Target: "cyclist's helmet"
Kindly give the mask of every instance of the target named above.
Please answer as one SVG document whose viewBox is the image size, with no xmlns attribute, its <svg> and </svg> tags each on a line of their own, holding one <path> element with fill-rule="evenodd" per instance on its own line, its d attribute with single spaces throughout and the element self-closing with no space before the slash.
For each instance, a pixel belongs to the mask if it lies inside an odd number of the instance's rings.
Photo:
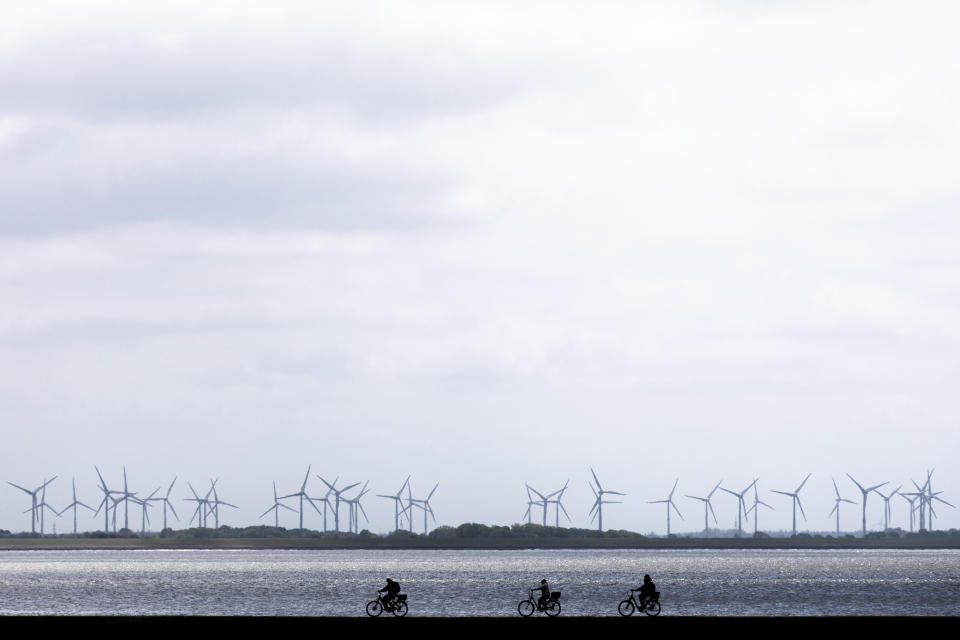
<svg viewBox="0 0 960 640">
<path fill-rule="evenodd" d="M 542 579 L 541 582 L 541 584 L 545 584 L 547 583 L 546 579 Z"/>
</svg>

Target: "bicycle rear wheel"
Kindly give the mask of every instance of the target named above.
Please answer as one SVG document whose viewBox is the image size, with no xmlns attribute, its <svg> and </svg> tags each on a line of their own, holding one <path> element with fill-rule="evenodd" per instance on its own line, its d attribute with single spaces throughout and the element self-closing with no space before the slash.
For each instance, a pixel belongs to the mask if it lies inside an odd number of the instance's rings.
<svg viewBox="0 0 960 640">
<path fill-rule="evenodd" d="M 657 601 L 647 601 L 644 611 L 648 616 L 658 616 L 661 610 L 661 604 Z"/>
<path fill-rule="evenodd" d="M 374 600 L 367 603 L 366 608 L 366 612 L 369 616 L 373 617 L 377 617 L 381 614 L 383 610 L 383 606 L 378 600 Z"/>
<path fill-rule="evenodd" d="M 404 601 L 399 601 L 395 606 L 393 611 L 393 615 L 397 617 L 401 617 L 405 616 L 408 610 L 408 604 Z"/>
<path fill-rule="evenodd" d="M 535 610 L 535 606 L 533 602 L 529 600 L 524 600 L 519 603 L 518 608 L 518 613 L 524 617 L 528 617 L 533 614 Z"/>
<path fill-rule="evenodd" d="M 561 606 L 559 602 L 551 599 L 547 602 L 545 606 L 545 610 L 548 616 L 554 617 L 560 614 L 561 610 Z"/>
<path fill-rule="evenodd" d="M 632 615 L 635 610 L 635 606 L 632 601 L 628 599 L 620 602 L 618 606 L 618 612 L 623 616 L 627 617 Z"/>
</svg>

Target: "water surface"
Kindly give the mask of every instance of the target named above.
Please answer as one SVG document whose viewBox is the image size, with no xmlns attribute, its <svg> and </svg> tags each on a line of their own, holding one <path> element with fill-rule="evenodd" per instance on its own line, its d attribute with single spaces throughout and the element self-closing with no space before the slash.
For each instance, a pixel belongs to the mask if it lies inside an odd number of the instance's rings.
<svg viewBox="0 0 960 640">
<path fill-rule="evenodd" d="M 631 586 L 638 586 L 644 573 L 651 573 L 662 595 L 663 615 L 779 616 L 784 615 L 912 615 L 925 616 L 960 615 L 960 550 L 535 550 L 515 551 L 147 550 L 137 551 L 0 551 L 0 614 L 41 615 L 147 615 L 364 616 L 364 606 L 389 577 L 399 581 L 410 602 L 410 616 L 516 616 L 517 603 L 545 576 L 554 591 L 562 591 L 563 616 L 617 615 L 616 608 Z"/>
</svg>

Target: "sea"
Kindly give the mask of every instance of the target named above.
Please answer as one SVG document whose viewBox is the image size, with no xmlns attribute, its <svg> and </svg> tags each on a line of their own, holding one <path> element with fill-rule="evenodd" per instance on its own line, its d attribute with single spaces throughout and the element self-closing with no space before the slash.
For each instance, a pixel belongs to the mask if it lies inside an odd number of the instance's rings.
<svg viewBox="0 0 960 640">
<path fill-rule="evenodd" d="M 544 577 L 552 590 L 561 592 L 562 616 L 618 616 L 617 604 L 650 573 L 660 592 L 663 616 L 960 616 L 960 550 L 533 550 L 509 551 L 403 550 L 168 550 L 94 551 L 0 551 L 0 614 L 32 616 L 366 616 L 365 607 L 390 576 L 408 596 L 409 617 L 518 617 L 517 606 Z"/>
</svg>

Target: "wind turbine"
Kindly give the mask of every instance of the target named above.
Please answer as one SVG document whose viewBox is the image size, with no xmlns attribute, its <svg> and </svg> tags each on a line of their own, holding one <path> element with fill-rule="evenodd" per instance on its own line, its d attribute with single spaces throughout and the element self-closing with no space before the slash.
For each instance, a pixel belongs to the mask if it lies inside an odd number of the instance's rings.
<svg viewBox="0 0 960 640">
<path fill-rule="evenodd" d="M 538 496 L 540 500 L 532 500 L 531 505 L 537 505 L 542 507 L 542 525 L 546 526 L 547 511 L 548 505 L 548 498 L 528 484 L 526 484 L 528 491 L 528 498 L 531 491 Z"/>
<path fill-rule="evenodd" d="M 188 485 L 194 497 L 183 499 L 186 501 L 192 501 L 198 504 L 189 522 L 192 523 L 194 518 L 197 518 L 197 527 L 207 528 L 207 518 L 211 510 L 209 496 L 211 491 L 209 490 L 202 499 L 199 496 L 188 480 Z"/>
<path fill-rule="evenodd" d="M 753 487 L 754 487 L 758 479 L 756 477 L 751 484 L 747 486 L 744 490 L 738 493 L 734 491 L 721 487 L 722 490 L 738 498 L 738 513 L 737 524 L 738 532 L 737 537 L 739 537 L 743 534 L 742 527 L 742 522 L 741 515 L 746 516 L 747 511 L 746 509 L 744 497 L 747 492 Z"/>
<path fill-rule="evenodd" d="M 832 478 L 836 496 L 834 507 L 828 515 L 828 517 L 836 512 L 836 533 L 839 538 L 840 532 L 840 510 L 839 505 L 843 502 L 855 504 L 852 500 L 846 499 L 841 497 L 836 483 Z"/>
<path fill-rule="evenodd" d="M 46 480 L 38 487 L 32 491 L 14 483 L 7 482 L 12 486 L 26 493 L 31 496 L 31 506 L 29 510 L 31 513 L 31 533 L 36 533 L 36 523 L 38 519 L 38 505 L 44 502 L 38 503 L 37 494 L 45 490 L 46 486 L 58 477 L 54 476 L 52 479 Z M 40 508 L 41 530 L 41 536 L 43 532 L 42 521 L 42 508 Z"/>
<path fill-rule="evenodd" d="M 146 534 L 146 526 L 149 522 L 149 518 L 147 510 L 151 505 L 149 504 L 153 497 L 161 488 L 156 488 L 147 498 L 141 499 L 137 498 L 133 498 L 134 502 L 140 506 L 141 506 L 141 535 Z"/>
<path fill-rule="evenodd" d="M 329 487 L 328 497 L 330 492 L 334 494 L 335 503 L 333 508 L 335 523 L 335 531 L 339 532 L 339 503 L 347 501 L 340 495 L 361 483 L 357 482 L 340 489 L 336 489 L 335 485 L 338 479 L 335 479 L 332 485 L 319 475 L 316 476 L 325 484 Z"/>
<path fill-rule="evenodd" d="M 409 498 L 411 504 L 417 506 L 423 510 L 424 514 L 424 535 L 427 535 L 428 531 L 428 524 L 427 517 L 428 513 L 436 524 L 436 519 L 429 502 L 440 483 L 437 483 L 425 499 L 415 499 Z M 408 496 L 409 494 L 409 487 L 408 489 Z"/>
<path fill-rule="evenodd" d="M 377 496 L 393 500 L 395 508 L 395 526 L 394 531 L 398 531 L 400 528 L 400 517 L 406 510 L 402 505 L 403 499 L 402 494 L 409 482 L 410 477 L 409 474 L 398 492 L 394 495 L 377 494 Z"/>
<path fill-rule="evenodd" d="M 918 507 L 915 506 L 915 503 L 920 496 L 918 493 L 906 493 L 900 492 L 899 495 L 906 501 L 907 501 L 910 507 L 909 520 L 909 530 L 912 534 L 914 530 L 915 516 L 914 514 Z"/>
<path fill-rule="evenodd" d="M 528 500 L 528 504 L 527 508 L 523 517 L 528 520 L 528 524 L 532 524 L 532 509 L 534 505 L 538 505 L 539 503 L 533 500 L 530 486 L 526 483 L 526 489 Z M 412 524 L 411 526 L 411 532 L 412 530 Z"/>
<path fill-rule="evenodd" d="M 275 514 L 275 528 L 279 528 L 279 522 L 278 517 L 279 509 L 283 508 L 295 513 L 297 511 L 286 505 L 280 502 L 277 496 L 276 485 L 275 480 L 273 484 L 274 504 L 259 517 L 262 518 L 268 514 L 272 510 Z"/>
<path fill-rule="evenodd" d="M 626 494 L 621 492 L 606 490 L 603 489 L 594 470 L 590 467 L 591 473 L 596 484 L 596 489 L 588 480 L 588 484 L 595 496 L 595 500 L 588 515 L 592 514 L 591 519 L 591 523 L 595 517 L 598 519 L 598 530 L 603 532 L 602 515 L 602 508 L 603 504 L 621 503 L 621 501 L 605 501 L 603 498 L 604 494 L 618 495 L 622 496 Z"/>
<path fill-rule="evenodd" d="M 358 509 L 364 516 L 366 521 L 369 522 L 368 518 L 362 505 L 359 501 L 368 491 L 367 487 L 369 483 L 367 480 L 359 493 L 355 497 L 343 500 L 348 504 L 349 524 L 348 529 L 354 533 L 359 533 L 359 519 Z"/>
<path fill-rule="evenodd" d="M 220 500 L 216 488 L 216 482 L 218 482 L 219 478 L 216 480 L 211 480 L 211 488 L 209 493 L 213 492 L 213 500 L 211 503 L 211 511 L 215 518 L 215 528 L 219 530 L 219 506 L 222 505 L 237 509 L 239 508 L 236 505 Z"/>
<path fill-rule="evenodd" d="M 299 491 L 297 492 L 280 497 L 281 500 L 292 497 L 299 497 L 299 528 L 303 530 L 303 502 L 304 497 L 319 515 L 321 513 L 314 503 L 312 498 L 306 494 L 306 487 L 312 465 L 308 465 L 308 469 L 306 473 L 302 484 Z"/>
<path fill-rule="evenodd" d="M 107 533 L 110 531 L 109 522 L 110 501 L 114 502 L 113 508 L 116 509 L 116 502 L 113 498 L 114 493 L 121 493 L 108 488 L 97 466 L 95 464 L 95 470 L 98 476 L 100 483 L 99 487 L 103 492 L 104 496 L 99 505 L 96 513 L 99 513 L 100 509 L 104 509 L 105 518 L 104 525 L 104 532 Z M 114 516 L 114 524 L 115 522 L 115 514 Z"/>
<path fill-rule="evenodd" d="M 758 519 L 759 507 L 762 506 L 775 510 L 775 508 L 759 499 L 756 485 L 754 485 L 754 501 L 749 510 L 754 512 L 754 520 L 755 526 L 754 537 L 757 537 L 758 533 Z"/>
<path fill-rule="evenodd" d="M 167 530 L 167 508 L 169 507 L 179 522 L 179 518 L 172 504 L 169 500 L 169 496 L 178 477 L 175 477 L 171 483 L 164 497 L 153 497 L 147 498 L 147 501 L 163 501 L 163 530 Z M 154 491 L 151 495 L 155 495 L 156 491 Z"/>
<path fill-rule="evenodd" d="M 889 495 L 885 495 L 877 490 L 876 492 L 884 501 L 884 532 L 889 528 L 889 520 L 891 513 L 890 501 L 894 496 L 899 494 L 899 491 L 902 485 L 892 491 Z"/>
<path fill-rule="evenodd" d="M 709 515 L 713 515 L 715 523 L 717 523 L 717 519 L 711 503 L 711 499 L 716 490 L 720 487 L 721 481 L 708 493 L 706 497 L 699 497 L 686 494 L 686 497 L 702 501 L 704 503 L 705 515 L 705 533 L 709 533 L 709 521 L 708 519 Z"/>
<path fill-rule="evenodd" d="M 886 481 L 880 484 L 867 488 L 865 488 L 848 473 L 846 475 L 855 483 L 862 494 L 862 535 L 865 536 L 867 532 L 866 527 L 866 512 L 867 496 L 871 492 L 888 483 Z"/>
<path fill-rule="evenodd" d="M 952 508 L 956 508 L 952 504 L 939 497 L 938 497 L 941 492 L 933 492 L 931 479 L 934 470 L 929 470 L 926 485 L 926 499 L 929 510 L 928 522 L 930 531 L 933 531 L 933 519 L 936 514 L 933 508 L 933 501 L 936 500 Z"/>
<path fill-rule="evenodd" d="M 569 515 L 566 511 L 562 504 L 562 496 L 569 484 L 569 478 L 563 487 L 559 490 L 552 493 L 547 496 L 548 500 L 547 499 L 548 504 L 555 504 L 555 526 L 559 529 L 559 513 L 562 509 L 569 522 L 572 522 Z M 554 496 L 557 496 L 552 500 L 548 499 Z"/>
<path fill-rule="evenodd" d="M 678 516 L 683 520 L 683 516 L 672 499 L 674 493 L 679 479 L 677 478 L 673 487 L 665 500 L 649 501 L 647 503 L 661 503 L 666 504 L 667 526 L 667 536 L 671 536 L 670 527 L 670 517 L 671 507 L 675 510 Z"/>
<path fill-rule="evenodd" d="M 58 516 L 72 508 L 74 510 L 73 519 L 73 534 L 77 536 L 77 521 L 76 508 L 79 506 L 86 508 L 92 512 L 96 512 L 93 508 L 78 500 L 76 492 L 75 479 L 72 480 L 73 496 L 73 501 L 60 512 Z"/>
<path fill-rule="evenodd" d="M 799 492 L 813 473 L 809 473 L 804 480 L 793 493 L 789 492 L 774 490 L 770 490 L 776 493 L 791 496 L 793 501 L 793 524 L 792 535 L 796 536 L 796 509 L 798 505 L 805 521 L 805 513 L 799 498 Z"/>
</svg>

